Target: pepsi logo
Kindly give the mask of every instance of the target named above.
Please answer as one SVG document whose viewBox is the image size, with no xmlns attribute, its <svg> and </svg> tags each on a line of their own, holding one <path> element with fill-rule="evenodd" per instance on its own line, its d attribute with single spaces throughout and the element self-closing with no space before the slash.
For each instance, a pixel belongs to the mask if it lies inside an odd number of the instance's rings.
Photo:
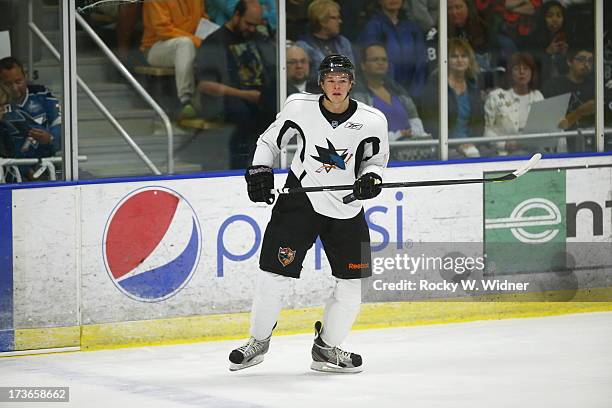
<svg viewBox="0 0 612 408">
<path fill-rule="evenodd" d="M 118 203 L 110 215 L 105 228 L 102 247 L 104 263 L 110 278 L 118 289 L 132 299 L 148 302 L 155 302 L 164 300 L 177 294 L 190 280 L 197 266 L 201 252 L 201 233 L 200 226 L 196 213 L 182 195 L 168 188 L 156 186 L 142 188 L 131 192 Z"/>
</svg>

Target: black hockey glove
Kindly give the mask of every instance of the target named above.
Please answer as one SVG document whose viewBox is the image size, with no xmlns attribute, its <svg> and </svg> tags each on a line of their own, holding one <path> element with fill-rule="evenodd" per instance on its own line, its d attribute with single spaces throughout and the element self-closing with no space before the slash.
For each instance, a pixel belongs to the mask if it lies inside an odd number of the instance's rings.
<svg viewBox="0 0 612 408">
<path fill-rule="evenodd" d="M 371 199 L 379 195 L 382 189 L 376 185 L 382 183 L 382 178 L 374 173 L 370 172 L 363 175 L 358 179 L 355 182 L 353 186 L 353 195 L 359 200 Z"/>
<path fill-rule="evenodd" d="M 274 188 L 274 182 L 273 169 L 267 166 L 259 165 L 248 167 L 246 170 L 245 177 L 247 184 L 248 195 L 251 201 L 256 202 L 265 202 L 268 204 L 273 204 L 274 200 L 274 195 L 269 191 Z"/>
</svg>

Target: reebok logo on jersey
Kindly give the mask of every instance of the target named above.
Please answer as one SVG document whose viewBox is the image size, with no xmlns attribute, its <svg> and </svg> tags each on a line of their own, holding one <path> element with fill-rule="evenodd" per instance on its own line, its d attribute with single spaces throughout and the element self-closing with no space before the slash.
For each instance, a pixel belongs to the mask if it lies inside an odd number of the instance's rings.
<svg viewBox="0 0 612 408">
<path fill-rule="evenodd" d="M 327 138 L 328 148 L 326 148 L 315 145 L 319 156 L 310 156 L 324 165 L 315 171 L 319 173 L 324 170 L 328 173 L 333 169 L 337 169 L 346 170 L 346 163 L 352 158 L 353 154 L 347 153 L 348 149 L 336 149 L 332 143 Z"/>
<path fill-rule="evenodd" d="M 345 124 L 345 128 L 356 130 L 360 130 L 363 126 L 363 124 L 350 122 L 348 122 Z"/>
</svg>

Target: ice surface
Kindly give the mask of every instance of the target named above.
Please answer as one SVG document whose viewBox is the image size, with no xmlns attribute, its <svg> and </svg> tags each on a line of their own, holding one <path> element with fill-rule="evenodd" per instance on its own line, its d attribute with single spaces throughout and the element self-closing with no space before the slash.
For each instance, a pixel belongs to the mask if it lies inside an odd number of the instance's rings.
<svg viewBox="0 0 612 408">
<path fill-rule="evenodd" d="M 391 407 L 430 408 L 445 407 L 460 408 L 501 407 L 538 408 L 555 407 L 612 408 L 612 313 L 589 313 L 553 317 L 479 322 L 351 332 L 346 348 L 363 354 L 366 370 L 359 374 L 328 374 L 309 370 L 312 335 L 280 336 L 273 337 L 270 350 L 262 364 L 239 372 L 229 373 L 227 358 L 229 351 L 243 341 L 231 341 L 7 358 L 0 359 L 0 386 L 70 386 L 70 407 L 144 407 L 148 408 L 191 407 L 225 408 L 230 407 L 327 407 L 374 408 Z M 36 407 L 49 406 L 58 408 L 67 404 L 37 402 Z M 0 402 L 1 407 L 12 405 Z"/>
</svg>

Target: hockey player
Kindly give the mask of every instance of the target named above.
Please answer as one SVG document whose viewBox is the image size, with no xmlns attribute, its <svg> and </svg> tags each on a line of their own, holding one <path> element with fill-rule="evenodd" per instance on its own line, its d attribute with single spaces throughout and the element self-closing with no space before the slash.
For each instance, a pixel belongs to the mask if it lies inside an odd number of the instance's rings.
<svg viewBox="0 0 612 408">
<path fill-rule="evenodd" d="M 369 242 L 369 231 L 360 201 L 343 204 L 342 197 L 348 193 L 340 191 L 281 195 L 272 211 L 271 219 L 266 228 L 260 256 L 260 269 L 251 314 L 250 338 L 246 344 L 232 351 L 229 357 L 232 371 L 243 369 L 262 362 L 282 306 L 281 296 L 287 289 L 292 278 L 299 278 L 305 254 L 320 235 L 335 281 L 335 287 L 325 306 L 323 322 L 315 322 L 315 338 L 312 350 L 312 370 L 340 372 L 362 372 L 362 360 L 360 355 L 342 350 L 339 346 L 347 335 L 359 311 L 361 299 L 361 279 L 371 276 Z M 354 67 L 349 58 L 341 55 L 330 55 L 323 60 L 318 71 L 318 81 L 323 95 L 298 93 L 290 96 L 275 121 L 259 138 L 252 165 L 245 173 L 249 198 L 255 202 L 274 203 L 274 197 L 270 191 L 274 186 L 272 166 L 276 157 L 295 135 L 297 139 L 297 149 L 284 187 L 354 184 L 353 193 L 358 200 L 372 199 L 380 194 L 383 170 L 387 164 L 389 153 L 387 120 L 380 111 L 348 97 L 354 82 Z M 362 243 L 369 249 L 362 253 Z"/>
</svg>

